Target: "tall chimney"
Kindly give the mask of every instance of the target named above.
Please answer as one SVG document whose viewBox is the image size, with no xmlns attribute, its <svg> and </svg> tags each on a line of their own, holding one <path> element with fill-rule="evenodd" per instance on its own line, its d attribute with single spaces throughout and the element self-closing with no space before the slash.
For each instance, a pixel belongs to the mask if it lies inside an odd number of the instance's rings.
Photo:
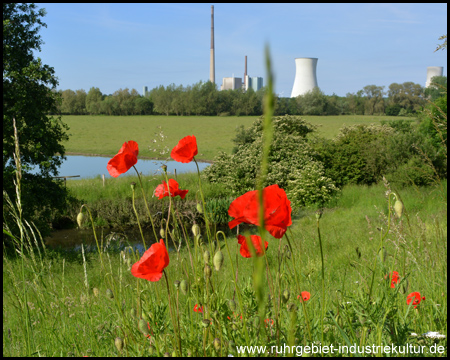
<svg viewBox="0 0 450 360">
<path fill-rule="evenodd" d="M 245 66 L 244 81 L 244 88 L 246 91 L 247 87 L 246 89 L 246 84 L 247 68 L 247 56 L 245 56 Z"/>
<path fill-rule="evenodd" d="M 210 81 L 215 84 L 215 66 L 214 47 L 214 6 L 211 6 L 211 39 L 210 58 Z"/>
</svg>

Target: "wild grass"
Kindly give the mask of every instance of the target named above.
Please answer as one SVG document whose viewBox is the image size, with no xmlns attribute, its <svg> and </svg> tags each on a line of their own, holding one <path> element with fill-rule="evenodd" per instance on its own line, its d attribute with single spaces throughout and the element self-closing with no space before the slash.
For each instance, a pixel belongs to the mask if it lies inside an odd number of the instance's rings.
<svg viewBox="0 0 450 360">
<path fill-rule="evenodd" d="M 232 140 L 235 136 L 235 129 L 239 126 L 249 127 L 258 116 L 238 116 L 225 117 L 215 116 L 211 117 L 205 116 L 161 116 L 157 115 L 145 116 L 113 116 L 67 115 L 62 117 L 63 121 L 69 125 L 69 140 L 64 144 L 68 153 L 85 154 L 94 154 L 108 156 L 114 156 L 125 141 L 134 140 L 140 145 L 140 157 L 165 158 L 152 150 L 161 145 L 160 149 L 165 145 L 171 150 L 178 141 L 187 134 L 195 134 L 198 142 L 202 144 L 201 153 L 197 156 L 198 160 L 211 160 L 221 151 L 230 153 L 234 145 Z M 365 124 L 373 123 L 378 124 L 383 120 L 400 120 L 400 117 L 355 115 L 343 115 L 341 116 L 303 116 L 307 120 L 314 124 L 321 125 L 318 130 L 319 135 L 328 138 L 332 138 L 337 135 L 341 127 L 364 123 Z M 159 135 L 161 130 L 166 137 L 162 143 Z M 152 140 L 157 140 L 156 144 Z"/>
<path fill-rule="evenodd" d="M 135 254 L 125 252 L 125 261 L 120 253 L 103 254 L 105 268 L 101 264 L 99 254 L 95 252 L 86 253 L 84 261 L 82 254 L 56 252 L 47 248 L 45 256 L 35 264 L 29 254 L 3 257 L 3 356 L 39 355 L 44 356 L 115 356 L 120 354 L 114 345 L 114 338 L 121 337 L 127 344 L 121 354 L 144 356 L 158 353 L 138 328 L 138 317 L 132 315 L 137 308 L 136 289 L 139 281 L 144 320 L 153 323 L 154 337 L 159 339 L 159 355 L 174 351 L 171 327 L 164 298 L 168 296 L 163 282 L 153 283 L 134 278 L 129 271 L 128 258 L 134 263 L 138 258 Z M 386 242 L 387 260 L 379 265 L 375 280 L 374 301 L 378 307 L 382 301 L 391 301 L 381 307 L 396 309 L 390 320 L 395 326 L 403 325 L 392 330 L 403 336 L 404 343 L 433 345 L 433 339 L 411 336 L 412 333 L 422 334 L 433 330 L 447 335 L 447 210 L 435 188 L 421 189 L 418 194 L 413 188 L 400 192 L 405 205 L 406 213 L 389 234 Z M 365 314 L 361 307 L 369 286 L 373 258 L 376 254 L 381 231 L 386 229 L 387 202 L 385 196 L 386 189 L 382 184 L 371 187 L 347 186 L 332 207 L 325 209 L 320 222 L 325 262 L 327 310 L 325 326 L 327 344 L 345 344 L 346 340 L 339 330 L 338 325 L 350 339 L 358 344 L 362 341 L 362 323 L 371 323 L 366 344 L 377 344 L 373 332 L 375 318 L 382 322 L 382 316 L 372 313 Z M 202 314 L 193 311 L 194 304 L 205 304 L 207 300 L 198 290 L 205 286 L 202 271 L 195 277 L 189 269 L 189 254 L 185 248 L 180 254 L 170 253 L 171 262 L 167 268 L 172 293 L 178 298 L 183 342 L 182 355 L 204 355 L 202 347 Z M 292 227 L 292 237 L 303 290 L 311 292 L 311 298 L 306 304 L 314 342 L 320 339 L 319 322 L 321 291 L 321 266 L 314 209 L 306 209 L 295 217 Z M 228 321 L 227 316 L 234 320 L 227 301 L 233 298 L 234 290 L 229 278 L 231 271 L 227 252 L 223 249 L 225 260 L 220 272 L 212 271 L 220 325 L 226 332 L 222 334 L 222 348 L 214 353 L 212 339 L 220 336 L 221 332 L 216 323 L 206 351 L 210 355 L 237 354 L 235 349 L 229 349 L 227 344 L 233 341 L 237 346 L 273 344 L 273 333 L 265 340 L 257 338 L 251 325 L 251 344 L 245 343 L 241 321 Z M 238 248 L 235 238 L 228 238 L 233 263 L 238 266 L 238 284 L 241 288 L 248 313 L 254 312 L 256 301 L 252 283 L 253 261 L 237 256 Z M 288 304 L 293 303 L 298 307 L 298 344 L 312 344 L 305 338 L 304 318 L 299 303 L 292 274 L 292 261 L 282 261 L 281 290 L 288 289 L 290 293 Z M 391 269 L 399 271 L 402 281 L 398 289 L 386 288 L 386 281 L 383 276 Z M 415 311 L 406 305 L 406 294 L 419 290 L 426 298 Z M 278 239 L 270 238 L 267 259 L 270 267 L 275 269 L 277 262 Z M 172 285 L 174 281 L 184 279 L 189 282 L 191 290 L 186 296 Z M 290 320 L 289 312 L 282 310 L 281 325 L 286 327 Z M 391 340 L 388 329 L 382 331 L 383 343 Z M 446 349 L 447 340 L 434 340 Z M 107 289 L 113 290 L 114 299 L 107 298 Z M 199 251 L 197 262 L 204 264 L 203 257 Z M 355 335 L 353 340 L 351 326 Z"/>
</svg>

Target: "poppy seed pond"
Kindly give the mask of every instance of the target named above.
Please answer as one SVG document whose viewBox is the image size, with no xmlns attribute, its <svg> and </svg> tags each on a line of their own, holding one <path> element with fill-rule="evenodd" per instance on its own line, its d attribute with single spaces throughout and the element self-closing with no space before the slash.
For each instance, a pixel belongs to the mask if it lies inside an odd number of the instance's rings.
<svg viewBox="0 0 450 360">
<path fill-rule="evenodd" d="M 100 176 L 104 174 L 106 178 L 111 178 L 111 177 L 107 170 L 107 165 L 111 157 L 88 156 L 68 155 L 59 169 L 59 176 L 73 176 L 80 175 L 80 178 L 86 178 Z M 145 175 L 150 175 L 163 173 L 161 167 L 163 164 L 167 165 L 167 171 L 172 174 L 176 171 L 177 173 L 196 172 L 197 170 L 195 163 L 182 163 L 174 161 L 153 160 L 139 159 L 138 163 L 136 166 L 137 170 Z M 198 164 L 200 171 L 207 167 L 210 163 L 200 162 Z M 136 175 L 134 170 L 130 169 L 127 173 L 121 176 L 132 175 Z"/>
</svg>

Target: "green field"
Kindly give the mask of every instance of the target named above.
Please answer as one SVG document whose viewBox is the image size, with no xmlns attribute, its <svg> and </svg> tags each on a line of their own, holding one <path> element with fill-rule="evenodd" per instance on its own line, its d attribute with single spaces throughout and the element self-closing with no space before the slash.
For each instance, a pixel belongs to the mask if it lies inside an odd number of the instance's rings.
<svg viewBox="0 0 450 360">
<path fill-rule="evenodd" d="M 65 144 L 67 154 L 94 154 L 108 156 L 114 156 L 125 141 L 134 140 L 140 145 L 140 157 L 165 158 L 153 150 L 157 146 L 162 147 L 167 146 L 170 151 L 182 137 L 189 135 L 195 135 L 199 146 L 198 160 L 211 160 L 221 151 L 230 152 L 234 146 L 232 140 L 235 135 L 235 129 L 241 125 L 248 127 L 258 116 L 252 116 L 242 117 L 164 116 L 78 116 L 62 116 L 63 121 L 69 125 L 69 139 Z M 368 124 L 372 123 L 379 124 L 381 120 L 402 119 L 398 117 L 350 115 L 343 116 L 304 116 L 305 119 L 316 125 L 321 125 L 318 130 L 319 135 L 330 138 L 338 134 L 340 127 L 364 123 Z M 162 131 L 166 138 L 162 143 L 158 134 Z M 157 138 L 156 144 L 152 141 Z"/>
</svg>

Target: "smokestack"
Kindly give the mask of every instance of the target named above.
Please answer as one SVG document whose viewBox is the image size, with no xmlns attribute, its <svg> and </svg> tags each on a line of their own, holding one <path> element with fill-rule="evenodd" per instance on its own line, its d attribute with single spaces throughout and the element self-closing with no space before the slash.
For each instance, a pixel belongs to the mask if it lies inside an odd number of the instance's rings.
<svg viewBox="0 0 450 360">
<path fill-rule="evenodd" d="M 215 84 L 215 66 L 214 47 L 214 6 L 211 6 L 211 39 L 210 58 L 210 81 Z"/>
<path fill-rule="evenodd" d="M 246 84 L 247 68 L 247 56 L 245 56 L 245 66 L 244 81 L 244 89 L 246 89 Z"/>
</svg>

